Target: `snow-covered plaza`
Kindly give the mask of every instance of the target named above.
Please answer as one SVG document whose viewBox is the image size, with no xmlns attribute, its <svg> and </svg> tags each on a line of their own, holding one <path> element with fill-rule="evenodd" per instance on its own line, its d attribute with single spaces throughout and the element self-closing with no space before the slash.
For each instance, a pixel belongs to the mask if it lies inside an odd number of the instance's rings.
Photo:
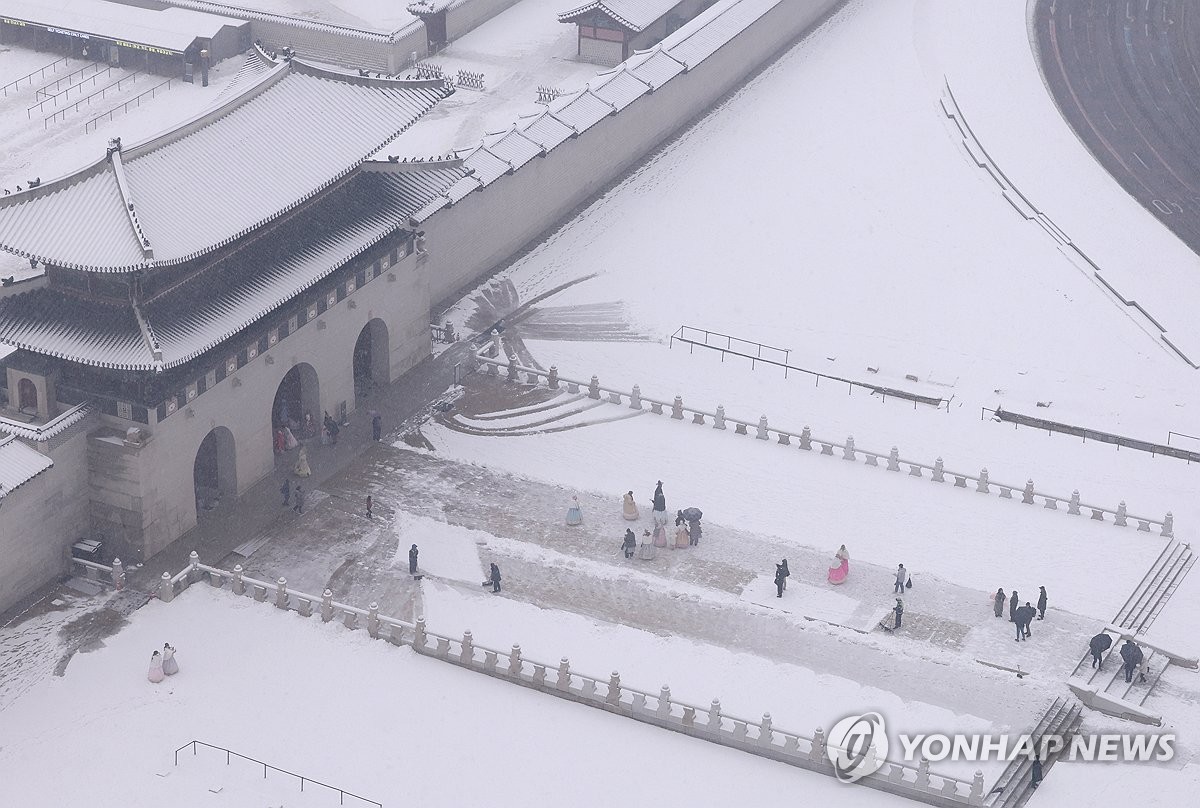
<svg viewBox="0 0 1200 808">
<path fill-rule="evenodd" d="M 290 507 L 295 453 L 280 453 L 274 474 L 156 557 L 130 567 L 118 592 L 95 565 L 0 622 L 0 785 L 13 805 L 193 806 L 422 804 L 723 805 L 781 800 L 830 805 L 1185 805 L 1200 782 L 1200 585 L 1190 547 L 1200 516 L 1192 461 L 1001 420 L 1006 413 L 1196 451 L 1197 257 L 1114 180 L 1078 140 L 1045 86 L 1030 32 L 1036 1 L 980 4 L 940 0 L 847 0 L 750 80 L 482 282 L 445 303 L 433 317 L 460 337 L 370 401 L 369 412 L 398 413 L 372 441 L 367 405 L 350 415 L 342 448 L 310 442 L 305 508 Z M 405 149 L 463 153 L 526 114 L 532 86 L 583 87 L 598 69 L 574 60 L 575 29 L 547 22 L 573 4 L 523 0 L 454 43 L 438 57 L 447 70 L 489 68 L 496 82 L 489 93 L 460 92 L 411 129 Z M 919 762 L 900 758 L 900 734 L 1034 735 L 1061 730 L 1077 734 L 1168 732 L 1175 749 L 1170 762 L 1055 762 L 1035 792 L 1021 762 L 944 760 L 930 766 L 945 790 L 905 786 Z M 843 784 L 787 757 L 845 717 L 870 711 L 885 717 L 897 789 Z M 31 155 L 69 167 L 115 131 L 54 132 L 40 145 L 21 115 L 0 117 L 0 172 L 14 178 L 38 169 Z M 685 729 L 630 719 L 647 701 L 607 710 L 537 689 L 566 659 L 575 673 L 677 702 Z M 244 0 L 253 9 L 390 32 L 412 21 L 404 5 L 362 0 Z M 239 74 L 232 61 L 214 73 L 215 90 L 186 86 L 129 118 L 143 136 L 191 117 Z M 1113 655 L 1092 675 L 1088 639 L 1105 632 L 1145 644 L 1150 677 L 1125 685 Z M 423 630 L 502 652 L 485 676 L 447 659 L 460 647 L 413 648 Z M 652 491 L 662 482 L 671 545 L 623 554 L 624 532 L 650 544 Z M 1035 604 L 1042 587 L 1049 605 L 1022 642 L 1008 618 L 1008 594 Z M 148 683 L 148 657 L 166 641 L 178 648 L 179 674 Z M 700 542 L 675 548 L 676 511 L 703 510 Z M 692 732 L 716 698 L 736 743 Z M 516 644 L 536 683 L 498 672 Z M 37 59 L 16 50 L 0 66 L 16 76 Z M 322 619 L 321 597 L 362 611 Z M 845 583 L 831 582 L 839 546 L 851 559 Z M 1092 698 L 1066 721 L 1049 726 L 1058 706 Z M 192 550 L 222 585 L 185 568 Z M 264 583 L 235 595 L 234 574 Z M 374 638 L 376 614 L 398 634 Z M 791 574 L 779 592 L 776 566 L 786 558 Z M 492 564 L 504 572 L 500 592 L 488 585 Z M 627 490 L 641 513 L 622 515 Z M 911 586 L 894 588 L 899 563 Z M 575 500 L 583 522 L 567 524 Z"/>
</svg>

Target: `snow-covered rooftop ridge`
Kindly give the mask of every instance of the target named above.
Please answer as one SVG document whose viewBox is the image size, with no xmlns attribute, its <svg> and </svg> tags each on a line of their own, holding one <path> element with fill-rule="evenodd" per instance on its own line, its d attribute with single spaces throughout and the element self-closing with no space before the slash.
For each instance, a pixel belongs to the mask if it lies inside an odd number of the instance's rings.
<svg viewBox="0 0 1200 808">
<path fill-rule="evenodd" d="M 6 0 L 2 6 L 5 16 L 28 22 L 53 26 L 77 32 L 96 35 L 115 40 L 125 40 L 182 52 L 198 37 L 213 38 L 224 26 L 242 26 L 244 21 L 210 12 L 176 8 L 154 9 L 97 0 Z"/>
<path fill-rule="evenodd" d="M 449 189 L 443 199 L 433 201 L 416 215 L 417 221 L 425 221 L 437 211 L 460 201 L 473 191 L 486 187 L 500 177 L 518 170 L 535 156 L 544 155 L 569 138 L 577 136 L 608 116 L 618 114 L 639 98 L 652 92 L 706 59 L 778 4 L 781 0 L 723 0 L 696 17 L 652 48 L 637 52 L 622 64 L 595 77 L 582 89 L 560 96 L 549 103 L 544 111 L 520 118 L 512 127 L 499 136 L 487 136 L 476 146 L 464 151 L 464 165 L 471 173 Z"/>
<path fill-rule="evenodd" d="M 81 172 L 8 197 L 0 205 L 0 248 L 41 262 L 76 269 L 113 272 L 188 261 L 220 247 L 303 203 L 357 167 L 370 155 L 392 141 L 450 91 L 443 81 L 369 77 L 294 60 L 275 62 L 257 49 L 248 59 L 265 64 L 249 66 L 235 91 L 183 124 L 134 146 L 124 146 L 115 139 L 105 157 Z"/>
<path fill-rule="evenodd" d="M 53 461 L 47 456 L 42 454 L 11 435 L 0 436 L 0 501 L 17 488 L 53 466 Z"/>
<path fill-rule="evenodd" d="M 371 40 L 378 42 L 393 42 L 404 37 L 415 28 L 423 25 L 422 21 L 415 17 L 412 21 L 398 29 L 389 33 L 384 33 L 343 25 L 247 8 L 233 4 L 218 3 L 205 0 L 168 0 L 172 6 L 218 14 L 232 15 L 252 21 L 272 22 L 317 31 L 325 31 L 348 37 Z"/>
<path fill-rule="evenodd" d="M 580 16 L 595 11 L 600 12 L 632 31 L 641 32 L 666 14 L 678 4 L 678 0 L 592 0 L 568 11 L 561 12 L 557 15 L 560 22 L 571 22 Z"/>
</svg>

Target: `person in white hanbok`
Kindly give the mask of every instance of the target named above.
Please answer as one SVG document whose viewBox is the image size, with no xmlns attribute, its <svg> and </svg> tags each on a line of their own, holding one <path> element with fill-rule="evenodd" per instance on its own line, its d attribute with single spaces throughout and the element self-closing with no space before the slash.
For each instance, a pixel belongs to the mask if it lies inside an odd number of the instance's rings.
<svg viewBox="0 0 1200 808">
<path fill-rule="evenodd" d="M 164 647 L 162 653 L 162 671 L 166 676 L 170 676 L 179 672 L 179 666 L 175 659 L 175 648 L 169 645 L 169 643 L 164 643 Z"/>
<path fill-rule="evenodd" d="M 161 656 L 159 652 L 155 651 L 152 655 L 148 676 L 148 680 L 152 683 L 159 683 L 163 681 L 164 675 Z"/>
<path fill-rule="evenodd" d="M 311 476 L 311 469 L 308 463 L 306 448 L 301 444 L 298 457 L 293 469 L 293 474 L 298 477 L 305 478 Z"/>
</svg>

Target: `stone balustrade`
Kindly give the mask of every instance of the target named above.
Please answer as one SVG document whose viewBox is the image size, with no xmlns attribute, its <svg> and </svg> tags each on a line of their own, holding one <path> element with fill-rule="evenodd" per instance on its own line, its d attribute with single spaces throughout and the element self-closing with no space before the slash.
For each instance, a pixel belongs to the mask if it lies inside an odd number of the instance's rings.
<svg viewBox="0 0 1200 808">
<path fill-rule="evenodd" d="M 835 450 L 842 459 L 856 462 L 861 458 L 865 466 L 885 467 L 892 472 L 905 472 L 912 477 L 926 477 L 937 483 L 952 481 L 952 488 L 973 488 L 977 493 L 996 494 L 1003 499 L 1015 499 L 1015 491 L 1023 504 L 1041 504 L 1046 510 L 1059 510 L 1063 504 L 1068 515 L 1083 515 L 1085 510 L 1091 520 L 1110 521 L 1120 527 L 1128 526 L 1129 520 L 1136 522 L 1138 531 L 1151 532 L 1156 528 L 1160 535 L 1170 538 L 1174 535 L 1173 514 L 1169 512 L 1161 519 L 1131 515 L 1123 501 L 1115 508 L 1081 502 L 1078 489 L 1066 497 L 1037 491 L 1031 478 L 1022 486 L 992 480 L 986 467 L 976 474 L 946 469 L 942 458 L 938 457 L 932 465 L 902 458 L 896 445 L 884 454 L 856 446 L 852 435 L 843 442 L 816 437 L 807 425 L 799 432 L 772 426 L 764 414 L 755 422 L 730 417 L 721 405 L 713 412 L 686 406 L 680 395 L 669 401 L 648 397 L 637 384 L 628 392 L 602 386 L 596 375 L 586 382 L 565 378 L 553 367 L 553 389 L 564 385 L 569 393 L 587 395 L 593 399 L 641 410 L 648 406 L 650 414 L 669 414 L 670 418 L 700 425 L 711 423 L 713 428 L 723 430 L 733 425 L 733 435 L 752 435 L 761 440 L 771 440 L 780 445 L 797 445 L 802 451 L 810 451 L 817 447 L 821 455 L 835 456 Z M 549 384 L 550 372 L 519 366 L 514 358 L 498 359 L 491 355 L 505 356 L 499 335 L 492 335 L 492 341 L 475 355 L 475 360 L 492 376 L 503 368 L 509 381 L 520 382 L 523 373 L 529 384 Z"/>
<path fill-rule="evenodd" d="M 470 631 L 457 638 L 429 631 L 422 616 L 413 623 L 379 614 L 379 606 L 373 602 L 366 610 L 333 600 L 330 589 L 319 597 L 289 588 L 282 577 L 271 583 L 245 576 L 239 565 L 231 572 L 200 563 L 194 552 L 189 565 L 174 577 L 164 572 L 158 596 L 167 602 L 192 583 L 207 580 L 212 586 L 229 590 L 310 617 L 315 603 L 324 622 L 340 621 L 351 630 L 366 628 L 370 637 L 413 648 L 414 652 L 512 683 L 649 724 L 833 777 L 833 768 L 827 756 L 823 729 L 817 728 L 811 738 L 775 726 L 769 712 L 756 720 L 729 714 L 723 710 L 718 699 L 703 707 L 675 699 L 666 684 L 655 693 L 624 685 L 617 670 L 601 677 L 575 670 L 564 656 L 555 665 L 526 657 L 517 643 L 507 650 L 491 649 L 476 643 Z M 885 760 L 878 771 L 860 780 L 859 784 L 938 806 L 983 805 L 984 787 L 982 772 L 968 781 L 929 772 L 927 764 L 910 765 Z"/>
</svg>

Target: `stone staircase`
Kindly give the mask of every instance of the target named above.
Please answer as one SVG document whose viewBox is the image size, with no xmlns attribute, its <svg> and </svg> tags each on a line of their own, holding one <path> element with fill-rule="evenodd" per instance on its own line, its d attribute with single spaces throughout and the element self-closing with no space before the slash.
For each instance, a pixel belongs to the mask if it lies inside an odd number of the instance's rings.
<svg viewBox="0 0 1200 808">
<path fill-rule="evenodd" d="M 1114 641 L 1098 667 L 1091 667 L 1091 653 L 1084 653 L 1068 681 L 1068 686 L 1085 704 L 1106 714 L 1155 725 L 1161 724 L 1161 718 L 1143 707 L 1152 689 L 1172 662 L 1188 667 L 1195 667 L 1196 660 L 1182 657 L 1135 639 L 1147 631 L 1197 560 L 1188 544 L 1172 540 L 1164 549 L 1111 623 L 1104 630 Z M 1119 649 L 1125 638 L 1133 639 L 1141 646 L 1148 670 L 1144 683 L 1136 673 L 1131 682 L 1125 683 Z"/>
<path fill-rule="evenodd" d="M 1026 804 L 1034 792 L 1031 775 L 1032 761 L 1026 756 L 1019 756 L 1010 762 L 989 795 L 985 797 L 984 804 L 990 808 L 1017 808 Z M 1082 707 L 1079 703 L 1059 696 L 1050 706 L 1039 720 L 1030 734 L 1036 745 L 1043 736 L 1056 735 L 1065 739 L 1073 735 L 1081 722 Z M 1060 756 L 1062 752 L 1051 752 L 1043 763 L 1043 777 L 1047 776 L 1050 769 Z"/>
<path fill-rule="evenodd" d="M 640 410 L 613 413 L 612 408 L 604 408 L 605 401 L 592 399 L 582 394 L 563 393 L 541 404 L 524 408 L 468 415 L 457 413 L 437 418 L 439 422 L 452 429 L 467 434 L 481 436 L 524 436 L 561 431 L 633 417 L 643 414 Z M 601 408 L 598 413 L 592 414 L 597 408 Z"/>
</svg>

